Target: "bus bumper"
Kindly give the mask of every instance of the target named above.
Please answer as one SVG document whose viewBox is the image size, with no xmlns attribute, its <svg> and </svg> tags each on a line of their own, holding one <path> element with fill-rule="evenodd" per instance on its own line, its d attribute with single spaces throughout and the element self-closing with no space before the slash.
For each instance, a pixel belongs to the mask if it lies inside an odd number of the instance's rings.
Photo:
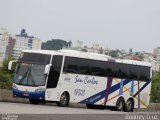
<svg viewBox="0 0 160 120">
<path fill-rule="evenodd" d="M 13 89 L 13 96 L 16 97 L 25 98 L 34 99 L 45 100 L 45 91 L 37 92 L 36 92 L 22 91 Z"/>
</svg>

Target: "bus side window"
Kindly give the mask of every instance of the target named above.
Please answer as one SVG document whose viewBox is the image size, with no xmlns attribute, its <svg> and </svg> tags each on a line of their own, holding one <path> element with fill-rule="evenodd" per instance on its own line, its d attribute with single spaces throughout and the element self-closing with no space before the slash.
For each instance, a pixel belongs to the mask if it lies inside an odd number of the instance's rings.
<svg viewBox="0 0 160 120">
<path fill-rule="evenodd" d="M 90 75 L 91 74 L 90 70 L 90 66 L 89 65 L 91 61 L 92 60 L 81 58 L 78 60 L 79 68 L 79 74 Z"/>
<path fill-rule="evenodd" d="M 66 72 L 69 73 L 77 73 L 78 70 L 78 66 L 76 65 L 68 65 L 67 68 Z"/>
<path fill-rule="evenodd" d="M 110 62 L 106 63 L 105 67 L 106 65 L 105 72 L 106 76 L 109 77 L 117 77 L 118 75 L 119 69 L 116 63 L 112 62 Z"/>
<path fill-rule="evenodd" d="M 91 75 L 89 74 L 91 74 L 90 71 L 90 67 L 88 66 L 80 66 L 79 69 L 79 74 Z"/>
<path fill-rule="evenodd" d="M 77 74 L 78 72 L 78 65 L 77 60 L 79 59 L 75 58 L 66 56 L 65 59 L 63 71 L 65 73 L 72 73 Z"/>
<path fill-rule="evenodd" d="M 57 56 L 53 56 L 52 65 L 50 69 L 50 72 L 48 78 L 47 88 L 56 88 L 57 86 L 60 74 L 62 62 L 63 57 L 61 56 L 55 55 Z"/>
<path fill-rule="evenodd" d="M 142 68 L 142 66 L 139 68 L 140 70 L 139 74 L 140 72 L 140 78 L 139 79 L 143 81 L 149 81 L 150 79 L 150 73 L 149 75 L 150 71 L 150 68 L 143 66 Z"/>
<path fill-rule="evenodd" d="M 107 78 L 108 77 L 112 77 L 112 72 L 111 68 L 106 68 L 105 70 Z"/>
</svg>

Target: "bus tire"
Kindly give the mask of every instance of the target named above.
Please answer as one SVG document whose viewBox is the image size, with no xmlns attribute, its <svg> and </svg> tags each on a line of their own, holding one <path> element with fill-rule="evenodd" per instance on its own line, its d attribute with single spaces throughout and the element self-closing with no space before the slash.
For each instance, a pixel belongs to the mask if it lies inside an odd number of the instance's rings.
<svg viewBox="0 0 160 120">
<path fill-rule="evenodd" d="M 125 104 L 124 111 L 125 112 L 133 112 L 134 106 L 134 100 L 131 98 L 129 98 Z"/>
<path fill-rule="evenodd" d="M 124 110 L 125 103 L 123 98 L 121 97 L 119 98 L 118 99 L 116 103 L 116 108 L 115 106 L 116 110 L 116 111 L 120 111 Z"/>
<path fill-rule="evenodd" d="M 35 104 L 35 105 L 39 104 L 39 100 L 33 99 L 29 99 L 30 103 L 31 104 Z"/>
<path fill-rule="evenodd" d="M 61 95 L 60 100 L 57 104 L 57 105 L 61 107 L 65 107 L 69 105 L 69 94 L 66 92 L 65 92 Z"/>
</svg>

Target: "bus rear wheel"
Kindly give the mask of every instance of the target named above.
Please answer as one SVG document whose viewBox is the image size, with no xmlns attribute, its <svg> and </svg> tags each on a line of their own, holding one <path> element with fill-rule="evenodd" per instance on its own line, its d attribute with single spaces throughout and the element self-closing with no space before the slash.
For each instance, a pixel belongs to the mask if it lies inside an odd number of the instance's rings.
<svg viewBox="0 0 160 120">
<path fill-rule="evenodd" d="M 133 112 L 134 106 L 134 100 L 130 98 L 130 100 L 129 98 L 125 104 L 124 111 L 127 112 Z"/>
<path fill-rule="evenodd" d="M 29 99 L 30 103 L 31 104 L 35 104 L 35 105 L 39 104 L 39 100 L 33 99 Z"/>
<path fill-rule="evenodd" d="M 60 100 L 57 104 L 57 105 L 61 107 L 65 107 L 69 105 L 69 94 L 66 92 L 65 92 L 61 95 Z"/>
</svg>

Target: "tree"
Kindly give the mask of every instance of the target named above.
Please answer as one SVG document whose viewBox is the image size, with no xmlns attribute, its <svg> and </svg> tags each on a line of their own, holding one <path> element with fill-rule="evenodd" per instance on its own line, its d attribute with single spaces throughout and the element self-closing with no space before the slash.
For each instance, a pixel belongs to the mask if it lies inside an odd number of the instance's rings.
<svg viewBox="0 0 160 120">
<path fill-rule="evenodd" d="M 72 45 L 72 41 L 69 41 L 68 44 L 69 49 Z"/>
<path fill-rule="evenodd" d="M 151 102 L 160 103 L 160 71 L 159 73 L 155 73 L 152 80 L 151 94 Z"/>
<path fill-rule="evenodd" d="M 2 73 L 1 71 L 0 73 L 0 89 L 11 89 L 12 87 L 12 79 L 11 75 Z"/>
<path fill-rule="evenodd" d="M 109 55 L 114 58 L 117 58 L 119 56 L 118 53 L 120 51 L 116 50 L 113 50 L 109 52 Z"/>
<path fill-rule="evenodd" d="M 0 89 L 11 89 L 12 87 L 13 74 L 14 72 L 13 71 L 9 71 L 8 68 L 8 64 L 11 59 L 7 59 L 9 60 L 4 60 L 4 61 L 1 68 L 0 69 Z"/>
<path fill-rule="evenodd" d="M 71 41 L 69 42 L 63 41 L 65 40 L 57 39 L 53 39 L 51 40 L 50 40 L 46 42 L 42 43 L 42 49 L 49 50 L 59 50 L 63 48 L 64 47 L 66 47 L 71 46 L 72 42 Z"/>
</svg>

